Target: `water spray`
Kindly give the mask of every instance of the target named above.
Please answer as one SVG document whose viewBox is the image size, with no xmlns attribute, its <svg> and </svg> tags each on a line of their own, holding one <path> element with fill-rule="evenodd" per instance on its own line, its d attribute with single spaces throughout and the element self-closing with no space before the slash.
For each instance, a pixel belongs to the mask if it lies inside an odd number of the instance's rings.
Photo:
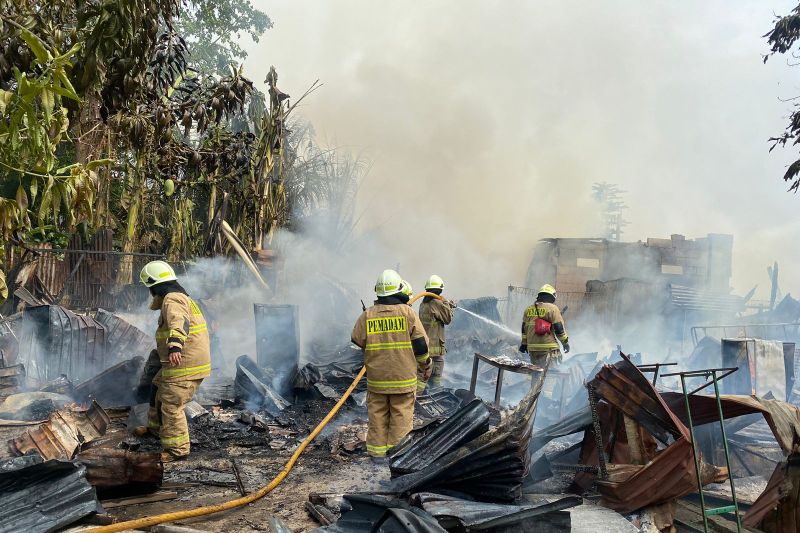
<svg viewBox="0 0 800 533">
<path fill-rule="evenodd" d="M 463 311 L 469 315 L 478 319 L 486 323 L 491 325 L 516 338 L 521 338 L 521 333 L 516 331 L 512 330 L 505 325 L 491 320 L 483 316 L 463 308 L 457 307 L 457 309 Z"/>
</svg>

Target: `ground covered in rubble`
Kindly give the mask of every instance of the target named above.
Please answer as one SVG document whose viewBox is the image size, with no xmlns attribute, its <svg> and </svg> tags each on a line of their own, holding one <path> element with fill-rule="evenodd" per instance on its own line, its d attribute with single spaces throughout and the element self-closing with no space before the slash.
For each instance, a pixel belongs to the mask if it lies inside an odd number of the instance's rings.
<svg viewBox="0 0 800 533">
<path fill-rule="evenodd" d="M 341 457 L 332 461 L 328 446 L 322 444 L 306 451 L 287 479 L 271 493 L 257 502 L 234 510 L 180 522 L 202 530 L 239 532 L 258 531 L 271 531 L 268 522 L 270 514 L 278 517 L 295 532 L 309 531 L 319 526 L 306 512 L 304 505 L 312 492 L 356 492 L 380 488 L 380 481 L 388 479 L 389 472 L 387 466 L 377 467 L 366 456 Z M 220 457 L 220 453 L 205 450 L 197 452 L 186 462 L 167 465 L 165 471 L 165 486 L 180 494 L 176 500 L 129 506 L 109 510 L 109 514 L 123 520 L 216 504 L 241 496 L 232 469 L 232 459 L 237 460 L 246 492 L 251 492 L 269 483 L 283 468 L 292 453 L 288 450 L 258 451 L 254 448 L 233 445 L 225 449 L 227 457 Z"/>
<path fill-rule="evenodd" d="M 188 460 L 166 464 L 162 490 L 177 492 L 177 499 L 108 509 L 110 516 L 123 520 L 217 504 L 255 491 L 267 484 L 280 473 L 299 443 L 333 406 L 333 401 L 315 400 L 289 407 L 279 416 L 227 408 L 214 408 L 206 415 L 197 418 L 191 423 L 192 453 Z M 366 413 L 345 408 L 341 413 L 337 426 L 324 431 L 305 451 L 287 479 L 263 499 L 239 509 L 181 522 L 208 531 L 269 531 L 268 519 L 270 515 L 276 516 L 295 532 L 308 531 L 320 525 L 306 513 L 305 505 L 311 493 L 343 493 L 381 490 L 381 482 L 389 479 L 388 467 L 375 465 L 363 452 L 363 439 L 366 429 L 366 420 L 358 417 Z M 141 445 L 146 448 L 156 442 L 142 439 Z M 342 425 L 341 420 L 349 420 L 354 423 Z"/>
</svg>

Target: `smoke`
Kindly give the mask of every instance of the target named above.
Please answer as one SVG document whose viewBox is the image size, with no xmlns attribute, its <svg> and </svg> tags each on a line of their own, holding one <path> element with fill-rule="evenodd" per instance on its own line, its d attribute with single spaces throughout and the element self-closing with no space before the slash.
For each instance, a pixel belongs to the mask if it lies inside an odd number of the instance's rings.
<svg viewBox="0 0 800 533">
<path fill-rule="evenodd" d="M 681 233 L 691 238 L 712 232 L 735 234 L 734 286 L 741 295 L 758 282 L 760 298 L 767 291 L 766 265 L 777 259 L 786 273 L 800 266 L 800 249 L 781 245 L 796 236 L 796 201 L 779 179 L 792 152 L 768 153 L 766 139 L 782 130 L 789 105 L 777 99 L 795 95 L 797 87 L 780 85 L 793 77 L 780 57 L 763 66 L 761 56 L 767 48 L 762 37 L 776 14 L 791 10 L 793 2 L 662 2 L 632 3 L 443 1 L 413 6 L 354 0 L 334 3 L 265 0 L 257 3 L 276 23 L 259 43 L 244 43 L 250 54 L 244 68 L 251 78 L 262 81 L 271 63 L 279 69 L 281 88 L 296 98 L 318 77 L 325 84 L 298 109 L 334 147 L 368 152 L 375 163 L 359 194 L 360 228 L 378 249 L 389 250 L 368 268 L 367 279 L 350 276 L 344 280 L 367 289 L 378 271 L 397 262 L 415 287 L 431 273 L 441 274 L 456 297 L 501 293 L 508 283 L 521 284 L 536 240 L 545 237 L 589 237 L 599 235 L 590 184 L 608 180 L 627 190 L 626 239 L 635 240 Z M 785 275 L 782 290 L 798 292 L 797 283 Z"/>
</svg>

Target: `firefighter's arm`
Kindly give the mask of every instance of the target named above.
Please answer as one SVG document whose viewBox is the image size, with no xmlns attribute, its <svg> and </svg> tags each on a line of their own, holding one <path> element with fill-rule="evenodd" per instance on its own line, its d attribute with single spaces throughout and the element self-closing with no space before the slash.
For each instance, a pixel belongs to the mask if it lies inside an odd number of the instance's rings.
<svg viewBox="0 0 800 533">
<path fill-rule="evenodd" d="M 365 313 L 362 313 L 357 320 L 353 328 L 351 335 L 351 341 L 360 348 L 364 349 L 366 345 L 366 317 Z"/>
<path fill-rule="evenodd" d="M 428 353 L 428 339 L 420 318 L 414 310 L 410 308 L 412 316 L 409 317 L 410 326 L 409 331 L 413 352 L 416 359 L 418 368 L 425 374 L 429 375 L 429 372 L 432 368 L 432 362 Z"/>
<path fill-rule="evenodd" d="M 448 303 L 437 300 L 434 308 L 433 309 L 435 318 L 440 322 L 445 325 L 449 325 L 451 323 L 453 316 L 453 312 L 452 308 Z"/>
<path fill-rule="evenodd" d="M 561 343 L 564 348 L 565 353 L 569 353 L 569 341 L 568 334 L 566 330 L 563 318 L 559 310 L 557 308 L 553 313 L 553 319 L 552 323 L 553 331 L 558 339 Z"/>
<path fill-rule="evenodd" d="M 521 343 L 519 349 L 521 353 L 527 353 L 527 323 L 526 318 L 524 315 L 523 317 L 521 329 Z"/>
<path fill-rule="evenodd" d="M 182 351 L 190 329 L 190 318 L 191 311 L 188 304 L 184 301 L 169 294 L 164 299 L 162 306 L 162 314 L 164 319 L 164 323 L 168 329 L 167 347 L 170 358 L 170 362 L 175 366 L 180 365 Z"/>
</svg>

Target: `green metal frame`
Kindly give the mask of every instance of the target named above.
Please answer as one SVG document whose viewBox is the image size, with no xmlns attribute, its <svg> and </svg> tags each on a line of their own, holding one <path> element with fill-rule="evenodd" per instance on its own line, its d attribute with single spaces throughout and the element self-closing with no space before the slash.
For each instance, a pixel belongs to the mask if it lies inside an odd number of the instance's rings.
<svg viewBox="0 0 800 533">
<path fill-rule="evenodd" d="M 715 368 L 709 369 L 663 374 L 662 377 L 673 376 L 680 376 L 682 389 L 692 444 L 693 457 L 698 490 L 700 498 L 701 512 L 705 533 L 709 532 L 708 517 L 728 513 L 735 513 L 737 528 L 739 533 L 743 531 L 731 468 L 729 451 L 719 390 L 719 381 L 738 370 L 738 368 Z M 717 406 L 725 459 L 728 470 L 728 478 L 731 490 L 733 505 L 711 508 L 706 508 L 705 499 L 702 485 L 699 455 L 695 438 L 693 421 L 689 401 L 690 396 L 704 389 L 713 384 Z M 687 393 L 686 378 L 703 377 L 707 382 L 703 385 Z M 711 377 L 711 381 L 707 380 Z"/>
</svg>

